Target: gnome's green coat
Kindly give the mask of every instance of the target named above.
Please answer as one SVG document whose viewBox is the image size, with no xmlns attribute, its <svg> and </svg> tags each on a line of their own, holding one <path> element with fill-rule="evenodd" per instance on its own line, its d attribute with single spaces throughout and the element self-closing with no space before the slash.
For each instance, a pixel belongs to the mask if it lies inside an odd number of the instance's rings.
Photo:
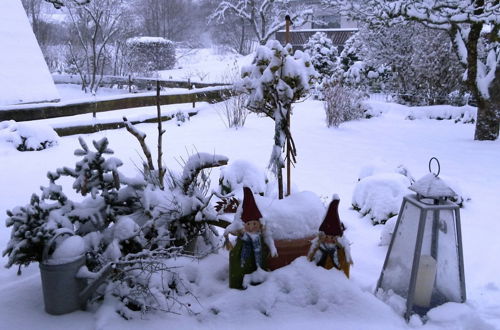
<svg viewBox="0 0 500 330">
<path fill-rule="evenodd" d="M 244 243 L 243 239 L 238 237 L 235 245 L 230 252 L 229 257 L 229 287 L 237 289 L 243 289 L 243 286 L 242 286 L 244 275 L 252 273 L 257 270 L 257 267 L 255 259 L 254 251 L 252 249 L 250 257 L 242 262 L 241 257 L 242 250 Z M 269 248 L 265 243 L 261 234 L 260 238 L 262 253 L 262 269 L 267 270 L 267 264 L 266 260 L 269 255 Z"/>
</svg>

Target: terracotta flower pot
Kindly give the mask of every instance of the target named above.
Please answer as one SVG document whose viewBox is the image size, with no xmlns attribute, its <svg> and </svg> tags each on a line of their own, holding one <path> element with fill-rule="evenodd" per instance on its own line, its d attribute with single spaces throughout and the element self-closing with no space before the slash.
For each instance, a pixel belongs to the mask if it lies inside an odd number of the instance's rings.
<svg viewBox="0 0 500 330">
<path fill-rule="evenodd" d="M 275 240 L 275 245 L 277 249 L 278 255 L 277 257 L 268 257 L 267 261 L 267 265 L 270 270 L 274 270 L 280 268 L 289 264 L 294 260 L 299 257 L 303 256 L 307 256 L 307 254 L 311 245 L 311 241 L 316 237 L 314 235 L 308 237 L 297 239 L 289 239 Z"/>
</svg>

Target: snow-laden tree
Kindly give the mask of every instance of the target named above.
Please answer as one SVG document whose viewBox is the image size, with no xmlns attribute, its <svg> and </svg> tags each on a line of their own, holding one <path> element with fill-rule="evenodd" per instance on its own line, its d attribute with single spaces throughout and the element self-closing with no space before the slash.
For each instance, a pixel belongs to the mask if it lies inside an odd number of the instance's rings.
<svg viewBox="0 0 500 330">
<path fill-rule="evenodd" d="M 125 19 L 125 8 L 126 4 L 124 0 L 101 0 L 94 1 L 82 6 L 79 1 L 66 1 L 65 7 L 70 18 L 71 24 L 71 33 L 75 36 L 75 40 L 69 40 L 70 56 L 82 80 L 84 89 L 87 93 L 87 87 L 92 94 L 96 92 L 105 69 L 106 63 L 110 62 L 108 51 L 109 46 L 118 35 L 126 31 L 127 27 L 121 24 Z"/>
<path fill-rule="evenodd" d="M 407 20 L 420 22 L 430 27 L 447 31 L 449 34 L 460 61 L 466 70 L 466 75 L 465 79 L 467 86 L 477 100 L 478 106 L 477 120 L 474 139 L 479 140 L 497 140 L 499 133 L 500 106 L 498 99 L 500 80 L 500 0 L 445 0 L 441 1 L 417 0 L 367 0 L 363 1 L 341 0 L 323 0 L 330 5 L 338 6 L 341 12 L 357 19 L 372 22 L 381 22 L 392 23 Z"/>
<path fill-rule="evenodd" d="M 337 74 L 343 78 L 343 83 L 372 91 L 383 91 L 394 95 L 399 102 L 408 103 L 414 105 L 426 105 L 446 102 L 449 94 L 454 91 L 461 89 L 462 85 L 460 81 L 463 74 L 463 70 L 453 49 L 449 38 L 444 31 L 429 28 L 417 22 L 404 22 L 391 26 L 386 26 L 382 24 L 361 25 L 359 32 L 346 42 L 346 46 L 340 57 L 340 62 Z"/>
<path fill-rule="evenodd" d="M 69 3 L 83 5 L 88 3 L 92 0 L 44 0 L 47 2 L 52 3 L 54 7 L 58 9 L 68 4 Z"/>
<path fill-rule="evenodd" d="M 293 4 L 288 0 L 223 0 L 209 18 L 213 21 L 224 22 L 228 16 L 236 16 L 241 18 L 250 24 L 255 35 L 260 44 L 263 45 L 279 30 L 285 28 L 285 16 L 289 15 L 295 26 L 301 26 L 308 22 L 312 17 L 312 10 L 309 6 L 295 2 Z"/>
<path fill-rule="evenodd" d="M 333 43 L 331 39 L 323 32 L 317 32 L 309 38 L 308 42 L 304 46 L 304 50 L 310 57 L 311 63 L 319 75 L 316 90 L 320 93 L 323 87 L 324 83 L 330 80 L 336 66 L 338 51 L 337 47 Z"/>
<path fill-rule="evenodd" d="M 308 55 L 301 51 L 297 51 L 292 56 L 292 48 L 289 44 L 284 47 L 276 40 L 270 40 L 263 46 L 257 48 L 252 64 L 243 68 L 242 73 L 241 89 L 249 94 L 247 106 L 251 111 L 263 114 L 275 120 L 275 127 L 274 144 L 269 164 L 271 170 L 281 183 L 281 170 L 284 166 L 283 150 L 288 139 L 291 149 L 290 156 L 292 161 L 295 161 L 295 148 L 290 130 L 290 125 L 289 121 L 292 104 L 296 102 L 307 94 L 317 74 L 311 63 Z M 280 183 L 280 190 L 282 193 L 282 187 Z"/>
</svg>

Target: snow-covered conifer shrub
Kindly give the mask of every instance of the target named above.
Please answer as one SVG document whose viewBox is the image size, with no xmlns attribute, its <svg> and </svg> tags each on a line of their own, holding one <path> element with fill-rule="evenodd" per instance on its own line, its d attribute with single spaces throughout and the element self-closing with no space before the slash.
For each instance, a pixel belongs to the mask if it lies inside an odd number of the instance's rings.
<svg viewBox="0 0 500 330">
<path fill-rule="evenodd" d="M 62 213 L 68 212 L 71 208 L 71 204 L 63 194 L 60 186 L 52 184 L 48 187 L 43 188 L 43 193 L 41 198 L 36 194 L 32 194 L 29 205 L 16 207 L 12 210 L 7 210 L 6 227 L 12 227 L 11 236 L 6 248 L 3 252 L 3 256 L 8 256 L 7 268 L 13 265 L 19 265 L 19 273 L 22 266 L 27 266 L 32 262 L 40 262 L 42 259 L 42 252 L 45 246 L 59 228 L 73 228 L 68 218 L 59 216 Z"/>
<path fill-rule="evenodd" d="M 214 193 L 209 193 L 209 175 L 203 170 L 227 164 L 227 157 L 212 154 L 196 153 L 185 162 L 181 174 L 169 170 L 163 188 L 157 185 L 153 167 L 137 178 L 128 178 L 118 170 L 122 163 L 118 158 L 110 157 L 113 153 L 106 138 L 93 142 L 94 151 L 80 138 L 80 147 L 75 151 L 75 155 L 81 157 L 74 167 L 64 167 L 48 173 L 49 185 L 42 188 L 42 195 L 33 195 L 30 204 L 8 211 L 7 227 L 12 227 L 11 237 L 3 254 L 8 256 L 7 268 L 13 265 L 26 266 L 32 262 L 41 262 L 43 250 L 56 233 L 63 230 L 78 238 L 87 256 L 87 266 L 90 271 L 97 272 L 110 262 L 116 263 L 116 270 L 108 281 L 106 292 L 97 293 L 117 302 L 114 309 L 126 318 L 132 317 L 134 313 L 154 310 L 171 311 L 189 307 L 178 296 L 187 296 L 189 292 L 175 270 L 168 265 L 168 259 L 181 254 L 207 252 L 192 248 L 189 243 L 199 239 L 212 249 L 216 246 L 214 225 L 219 219 L 210 201 Z M 74 179 L 72 187 L 79 195 L 74 201 L 67 198 L 61 186 L 55 182 L 64 176 Z M 65 253 L 56 254 L 65 244 L 54 242 L 55 251 L 49 258 Z"/>
<path fill-rule="evenodd" d="M 391 94 L 397 102 L 410 105 L 425 105 L 444 104 L 448 103 L 448 94 L 455 90 L 462 89 L 463 68 L 460 64 L 451 44 L 449 37 L 445 32 L 429 28 L 419 23 L 413 22 L 409 22 L 387 26 L 383 24 L 362 25 L 357 33 L 346 42 L 345 47 L 340 56 L 339 66 L 335 77 L 345 84 L 366 90 L 370 92 L 381 92 Z"/>
<path fill-rule="evenodd" d="M 159 70 L 167 70 L 173 68 L 176 62 L 175 51 L 175 46 L 172 41 L 159 37 L 134 37 L 126 40 L 126 56 L 128 59 L 128 68 L 131 73 L 150 75 Z"/>
<path fill-rule="evenodd" d="M 55 131 L 50 126 L 44 125 L 24 123 L 19 123 L 11 120 L 9 121 L 0 122 L 0 141 L 4 141 L 12 144 L 20 151 L 37 151 L 58 145 L 59 137 Z"/>
<path fill-rule="evenodd" d="M 364 94 L 354 89 L 338 85 L 328 86 L 323 90 L 324 100 L 324 107 L 326 115 L 326 122 L 328 127 L 338 127 L 341 123 L 362 118 L 363 118 L 365 110 L 362 103 L 364 96 Z"/>
<path fill-rule="evenodd" d="M 317 32 L 309 38 L 308 42 L 304 46 L 304 50 L 310 57 L 311 63 L 319 75 L 315 87 L 315 93 L 317 97 L 322 98 L 321 95 L 324 83 L 330 80 L 335 68 L 338 54 L 338 50 L 336 46 L 334 46 L 332 41 L 324 32 Z"/>
</svg>

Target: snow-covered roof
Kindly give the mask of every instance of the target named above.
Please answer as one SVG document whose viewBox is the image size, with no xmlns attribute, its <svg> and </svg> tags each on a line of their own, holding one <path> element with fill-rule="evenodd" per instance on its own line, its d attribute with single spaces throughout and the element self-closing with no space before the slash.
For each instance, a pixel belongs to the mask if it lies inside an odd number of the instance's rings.
<svg viewBox="0 0 500 330">
<path fill-rule="evenodd" d="M 433 173 L 429 173 L 409 187 L 409 189 L 424 197 L 431 198 L 443 198 L 456 196 L 456 192 L 447 185 L 446 183 Z"/>
<path fill-rule="evenodd" d="M 0 105 L 7 105 L 25 103 L 30 103 L 52 101 L 56 101 L 60 98 L 30 24 L 20 0 L 2 0 L 0 3 L 0 56 Z"/>
</svg>

